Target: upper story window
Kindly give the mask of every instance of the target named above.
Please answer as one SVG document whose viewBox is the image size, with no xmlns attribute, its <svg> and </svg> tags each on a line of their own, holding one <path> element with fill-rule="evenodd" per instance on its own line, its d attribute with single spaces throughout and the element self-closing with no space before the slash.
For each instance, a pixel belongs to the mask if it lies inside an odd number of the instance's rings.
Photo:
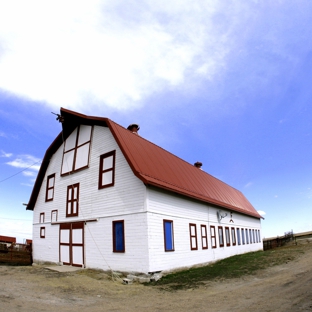
<svg viewBox="0 0 312 312">
<path fill-rule="evenodd" d="M 115 151 L 112 151 L 107 153 L 100 156 L 99 180 L 99 189 L 107 187 L 112 186 L 114 185 L 115 167 Z"/>
<path fill-rule="evenodd" d="M 207 233 L 207 229 L 206 225 L 202 225 L 200 226 L 201 230 L 201 235 L 202 245 L 202 249 L 208 249 Z"/>
<path fill-rule="evenodd" d="M 236 244 L 235 229 L 233 226 L 231 229 L 232 244 L 234 247 Z"/>
<path fill-rule="evenodd" d="M 222 226 L 218 226 L 219 243 L 220 248 L 221 247 L 224 247 L 224 243 L 223 230 Z"/>
<path fill-rule="evenodd" d="M 226 242 L 226 246 L 230 246 L 230 238 L 229 227 L 225 227 L 225 232 Z"/>
<path fill-rule="evenodd" d="M 68 186 L 67 191 L 67 198 L 66 213 L 66 217 L 78 216 L 79 206 L 79 183 L 75 184 Z"/>
<path fill-rule="evenodd" d="M 84 125 L 80 125 L 72 132 L 66 140 L 65 143 L 63 158 L 61 174 L 65 174 L 76 171 L 80 169 L 88 167 L 89 161 L 89 156 L 91 141 L 92 130 L 92 126 Z"/>
<path fill-rule="evenodd" d="M 55 178 L 55 174 L 52 174 L 47 177 L 46 194 L 45 202 L 46 201 L 52 201 L 54 197 L 54 192 Z"/>
<path fill-rule="evenodd" d="M 40 213 L 39 222 L 40 223 L 44 223 L 45 219 L 45 213 L 43 212 L 44 213 Z"/>
<path fill-rule="evenodd" d="M 210 226 L 211 242 L 212 248 L 216 248 L 217 247 L 216 238 L 216 233 L 215 226 Z"/>
</svg>

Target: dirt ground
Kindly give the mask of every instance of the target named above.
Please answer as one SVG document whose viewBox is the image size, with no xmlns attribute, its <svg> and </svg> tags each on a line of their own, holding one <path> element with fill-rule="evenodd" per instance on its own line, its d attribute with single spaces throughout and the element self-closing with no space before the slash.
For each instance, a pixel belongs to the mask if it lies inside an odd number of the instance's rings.
<svg viewBox="0 0 312 312">
<path fill-rule="evenodd" d="M 203 285 L 195 289 L 172 291 L 167 291 L 155 286 L 145 286 L 140 284 L 124 285 L 119 281 L 112 282 L 105 273 L 100 271 L 84 270 L 68 273 L 60 273 L 46 269 L 44 266 L 0 266 L 0 311 L 76 311 L 80 308 L 89 311 L 253 311 L 312 311 L 312 243 L 304 245 L 304 253 L 294 260 L 283 264 L 259 271 L 255 274 L 238 279 L 215 281 L 208 281 Z"/>
</svg>

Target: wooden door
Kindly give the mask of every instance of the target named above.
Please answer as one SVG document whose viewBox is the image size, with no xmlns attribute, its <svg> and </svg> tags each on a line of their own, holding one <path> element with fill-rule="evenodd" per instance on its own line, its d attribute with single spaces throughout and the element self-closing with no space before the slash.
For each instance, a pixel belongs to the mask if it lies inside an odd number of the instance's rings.
<svg viewBox="0 0 312 312">
<path fill-rule="evenodd" d="M 69 265 L 82 267 L 84 264 L 84 222 L 78 222 L 76 223 L 70 223 L 60 224 L 59 247 L 59 257 L 60 261 L 65 265 Z"/>
</svg>

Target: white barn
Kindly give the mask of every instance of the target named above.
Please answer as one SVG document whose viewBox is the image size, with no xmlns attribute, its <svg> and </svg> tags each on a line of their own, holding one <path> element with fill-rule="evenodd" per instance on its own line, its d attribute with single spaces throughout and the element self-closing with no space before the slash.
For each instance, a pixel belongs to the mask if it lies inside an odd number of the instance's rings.
<svg viewBox="0 0 312 312">
<path fill-rule="evenodd" d="M 33 262 L 50 262 L 83 267 L 147 273 L 168 270 L 210 262 L 234 255 L 258 250 L 262 250 L 261 231 L 261 217 L 242 193 L 208 174 L 200 169 L 200 163 L 192 165 L 141 137 L 137 134 L 138 126 L 133 124 L 126 129 L 107 118 L 87 116 L 62 108 L 58 119 L 62 122 L 63 130 L 47 149 L 27 207 L 28 211 L 33 209 Z"/>
</svg>

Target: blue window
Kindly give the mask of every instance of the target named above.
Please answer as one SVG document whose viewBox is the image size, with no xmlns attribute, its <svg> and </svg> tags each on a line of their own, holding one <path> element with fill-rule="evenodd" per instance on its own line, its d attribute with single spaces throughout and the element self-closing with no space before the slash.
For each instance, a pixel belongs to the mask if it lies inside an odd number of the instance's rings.
<svg viewBox="0 0 312 312">
<path fill-rule="evenodd" d="M 125 247 L 124 228 L 124 222 L 123 220 L 119 220 L 117 221 L 113 221 L 113 252 L 125 252 Z"/>
<path fill-rule="evenodd" d="M 241 231 L 242 237 L 242 243 L 245 244 L 244 230 L 242 227 Z"/>
<path fill-rule="evenodd" d="M 173 221 L 169 220 L 163 220 L 164 231 L 164 235 L 165 251 L 174 251 L 174 247 L 173 230 Z"/>
</svg>

